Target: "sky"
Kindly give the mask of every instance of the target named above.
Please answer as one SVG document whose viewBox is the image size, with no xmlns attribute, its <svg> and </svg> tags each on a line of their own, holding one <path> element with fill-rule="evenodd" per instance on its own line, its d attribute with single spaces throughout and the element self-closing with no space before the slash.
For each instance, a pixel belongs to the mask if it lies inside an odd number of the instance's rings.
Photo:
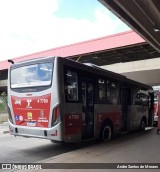
<svg viewBox="0 0 160 172">
<path fill-rule="evenodd" d="M 131 29 L 115 16 L 105 7 L 97 0 L 0 0 L 0 61 L 1 61 L 21 56 L 58 47 L 88 40 L 130 30 Z"/>
</svg>

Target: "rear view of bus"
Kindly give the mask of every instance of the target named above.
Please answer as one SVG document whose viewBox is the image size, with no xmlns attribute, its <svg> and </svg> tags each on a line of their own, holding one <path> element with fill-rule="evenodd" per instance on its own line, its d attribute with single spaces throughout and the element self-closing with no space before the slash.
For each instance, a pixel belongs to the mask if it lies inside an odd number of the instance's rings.
<svg viewBox="0 0 160 172">
<path fill-rule="evenodd" d="M 10 68 L 8 76 L 8 104 L 9 120 L 9 124 L 10 134 L 17 136 L 33 137 L 49 139 L 57 141 L 62 141 L 62 136 L 59 134 L 61 130 L 61 121 L 60 116 L 59 101 L 57 93 L 57 83 L 55 86 L 56 81 L 56 77 L 54 77 L 54 71 L 57 71 L 54 68 L 55 58 L 45 58 L 37 59 L 23 62 L 19 63 L 13 64 Z"/>
</svg>

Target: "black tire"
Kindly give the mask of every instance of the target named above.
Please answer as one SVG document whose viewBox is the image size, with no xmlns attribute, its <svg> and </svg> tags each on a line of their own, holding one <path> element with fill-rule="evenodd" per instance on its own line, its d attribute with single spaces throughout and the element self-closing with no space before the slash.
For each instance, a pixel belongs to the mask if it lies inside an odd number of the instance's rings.
<svg viewBox="0 0 160 172">
<path fill-rule="evenodd" d="M 141 121 L 140 125 L 140 129 L 141 131 L 145 131 L 146 124 L 146 120 L 143 118 Z"/>
<path fill-rule="evenodd" d="M 112 136 L 112 128 L 110 124 L 106 123 L 107 124 L 104 124 L 101 130 L 100 137 L 100 141 L 107 142 L 110 140 L 111 140 Z"/>
</svg>

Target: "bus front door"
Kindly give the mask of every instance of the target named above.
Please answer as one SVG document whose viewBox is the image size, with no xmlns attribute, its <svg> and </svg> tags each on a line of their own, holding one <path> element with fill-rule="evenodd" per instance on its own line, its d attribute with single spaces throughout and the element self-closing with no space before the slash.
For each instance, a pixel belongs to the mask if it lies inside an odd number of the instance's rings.
<svg viewBox="0 0 160 172">
<path fill-rule="evenodd" d="M 94 89 L 93 91 L 93 83 L 91 81 L 87 80 L 82 80 L 81 89 L 82 87 L 82 140 L 85 140 L 93 138 L 94 134 L 94 108 L 93 93 Z"/>
</svg>

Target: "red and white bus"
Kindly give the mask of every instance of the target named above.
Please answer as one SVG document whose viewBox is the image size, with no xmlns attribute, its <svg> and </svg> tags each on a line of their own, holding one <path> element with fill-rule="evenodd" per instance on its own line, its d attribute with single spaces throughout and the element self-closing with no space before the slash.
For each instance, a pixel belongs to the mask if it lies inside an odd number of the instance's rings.
<svg viewBox="0 0 160 172">
<path fill-rule="evenodd" d="M 73 61 L 65 58 L 57 57 L 47 57 L 22 62 L 11 65 L 8 78 L 8 97 L 9 121 L 10 134 L 16 136 L 33 137 L 47 139 L 54 141 L 73 142 L 79 142 L 90 139 L 96 139 L 100 138 L 103 141 L 111 140 L 112 135 L 124 131 L 131 131 L 139 129 L 145 129 L 146 126 L 151 126 L 153 122 L 154 97 L 152 87 L 136 82 L 118 74 L 94 66 L 90 66 Z"/>
<path fill-rule="evenodd" d="M 159 90 L 154 90 L 154 126 L 157 126 L 158 124 L 158 98 Z"/>
</svg>

